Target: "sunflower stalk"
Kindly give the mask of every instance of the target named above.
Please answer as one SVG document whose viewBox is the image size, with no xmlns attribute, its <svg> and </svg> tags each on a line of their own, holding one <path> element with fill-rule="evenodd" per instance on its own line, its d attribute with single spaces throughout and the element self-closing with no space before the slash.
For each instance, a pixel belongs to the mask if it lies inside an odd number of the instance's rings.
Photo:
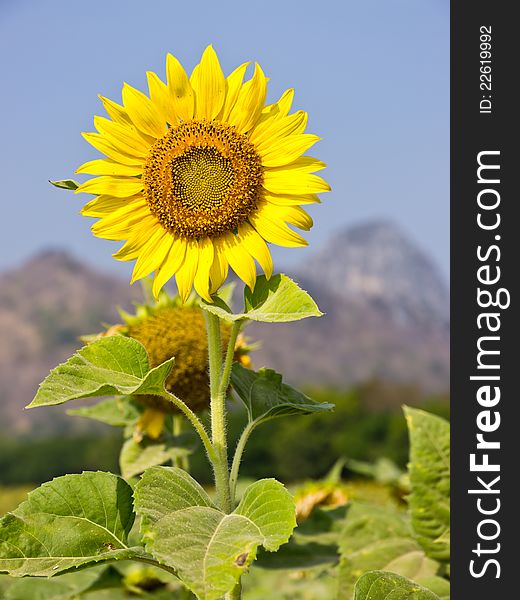
<svg viewBox="0 0 520 600">
<path fill-rule="evenodd" d="M 226 513 L 230 513 L 232 509 L 227 451 L 227 441 L 225 403 L 227 384 L 223 387 L 222 352 L 220 330 L 220 318 L 210 313 L 205 312 L 207 328 L 210 381 L 210 399 L 212 446 L 215 453 L 212 462 L 214 473 L 216 491 L 219 505 Z M 226 355 L 226 365 L 229 360 Z"/>
</svg>

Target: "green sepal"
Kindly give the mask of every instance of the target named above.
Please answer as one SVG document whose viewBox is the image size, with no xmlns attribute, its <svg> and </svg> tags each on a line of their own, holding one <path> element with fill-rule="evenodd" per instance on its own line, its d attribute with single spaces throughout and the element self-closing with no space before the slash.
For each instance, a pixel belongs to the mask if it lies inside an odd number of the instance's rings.
<svg viewBox="0 0 520 600">
<path fill-rule="evenodd" d="M 64 180 L 59 180 L 53 181 L 49 180 L 49 183 L 58 188 L 65 189 L 73 191 L 77 189 L 78 188 L 80 184 L 74 180 L 68 179 Z"/>
</svg>

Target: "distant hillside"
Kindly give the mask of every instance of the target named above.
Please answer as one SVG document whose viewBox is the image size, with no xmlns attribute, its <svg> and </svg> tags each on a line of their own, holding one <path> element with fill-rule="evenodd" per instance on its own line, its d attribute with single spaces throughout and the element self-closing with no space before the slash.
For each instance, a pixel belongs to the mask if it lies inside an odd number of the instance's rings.
<svg viewBox="0 0 520 600">
<path fill-rule="evenodd" d="M 83 333 L 99 330 L 101 322 L 114 322 L 118 317 L 115 304 L 130 307 L 132 298 L 138 298 L 140 290 L 136 287 L 130 288 L 126 282 L 98 272 L 62 251 L 45 251 L 20 267 L 0 275 L 0 430 L 13 426 L 21 432 L 31 429 L 35 423 L 52 426 L 55 418 L 63 413 L 62 409 L 23 411 L 23 407 L 31 401 L 38 385 L 50 369 L 68 357 L 80 344 L 77 337 Z"/>
<path fill-rule="evenodd" d="M 257 366 L 272 366 L 299 384 L 333 384 L 343 386 L 372 378 L 416 384 L 429 391 L 447 391 L 449 378 L 449 310 L 448 291 L 432 262 L 392 224 L 377 222 L 347 229 L 339 233 L 323 248 L 306 261 L 305 266 L 291 270 L 290 275 L 314 296 L 326 316 L 294 324 L 278 325 L 256 324 L 248 330 L 252 337 L 270 341 L 255 353 L 254 361 Z M 140 289 L 114 277 L 100 273 L 63 252 L 51 251 L 40 254 L 24 265 L 0 276 L 0 431 L 9 428 L 22 432 L 38 426 L 41 431 L 63 425 L 62 409 L 23 411 L 23 407 L 31 400 L 38 385 L 51 367 L 64 360 L 79 344 L 76 339 L 80 334 L 98 330 L 101 322 L 117 322 L 116 304 L 128 308 L 133 300 L 139 298 Z M 81 427 L 81 420 L 67 418 L 67 427 Z"/>
<path fill-rule="evenodd" d="M 302 325 L 270 325 L 254 326 L 250 330 L 270 339 L 269 347 L 258 351 L 260 363 L 281 365 L 285 374 L 293 381 L 304 383 L 324 382 L 342 386 L 374 378 L 416 384 L 428 391 L 447 391 L 449 387 L 449 293 L 433 262 L 393 224 L 378 221 L 346 229 L 337 233 L 326 246 L 309 258 L 304 267 L 293 269 L 292 274 L 302 287 L 311 293 L 327 316 L 320 319 L 309 319 Z"/>
</svg>

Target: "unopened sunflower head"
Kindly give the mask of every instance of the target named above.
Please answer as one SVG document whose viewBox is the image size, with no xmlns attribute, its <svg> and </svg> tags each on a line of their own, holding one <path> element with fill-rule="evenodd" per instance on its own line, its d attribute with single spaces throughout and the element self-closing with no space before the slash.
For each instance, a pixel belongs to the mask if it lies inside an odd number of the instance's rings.
<svg viewBox="0 0 520 600">
<path fill-rule="evenodd" d="M 155 305 L 137 304 L 135 314 L 119 311 L 124 323 L 110 326 L 106 331 L 96 336 L 84 337 L 85 342 L 97 337 L 111 335 L 123 335 L 138 340 L 147 351 L 151 368 L 175 357 L 174 365 L 166 383 L 166 388 L 180 398 L 195 412 L 200 412 L 209 406 L 210 399 L 208 367 L 208 349 L 207 336 L 203 312 L 197 305 L 193 296 L 184 305 L 178 297 L 172 298 L 163 291 Z M 140 417 L 138 427 L 153 437 L 158 437 L 163 428 L 165 415 L 179 413 L 178 409 L 170 402 L 158 396 L 144 395 L 134 397 L 148 408 Z M 250 365 L 249 352 L 255 348 L 241 334 L 237 341 L 234 359 L 245 366 Z M 223 349 L 228 345 L 231 331 L 229 324 L 221 322 L 221 338 Z"/>
<path fill-rule="evenodd" d="M 193 287 L 208 302 L 226 279 L 230 266 L 251 289 L 255 284 L 257 262 L 269 278 L 274 267 L 267 243 L 291 247 L 306 245 L 306 241 L 288 225 L 309 231 L 313 220 L 300 206 L 320 202 L 316 194 L 330 189 L 325 181 L 313 173 L 325 167 L 323 162 L 303 154 L 320 138 L 304 133 L 308 115 L 301 110 L 289 115 L 294 91 L 288 89 L 275 104 L 266 105 L 267 79 L 258 63 L 251 78 L 243 82 L 248 63 L 244 63 L 225 78 L 213 48 L 209 46 L 189 78 L 177 59 L 168 54 L 166 64 L 166 84 L 154 73 L 148 72 L 149 97 L 125 83 L 122 93 L 123 106 L 101 96 L 108 118 L 94 117 L 97 132 L 84 134 L 85 139 L 107 157 L 84 163 L 76 172 L 98 176 L 81 184 L 76 191 L 97 195 L 82 210 L 83 215 L 99 218 L 92 228 L 94 235 L 111 240 L 126 240 L 114 257 L 120 260 L 135 260 L 132 282 L 154 272 L 153 292 L 156 297 L 166 282 L 174 276 L 182 300 L 186 301 Z"/>
</svg>

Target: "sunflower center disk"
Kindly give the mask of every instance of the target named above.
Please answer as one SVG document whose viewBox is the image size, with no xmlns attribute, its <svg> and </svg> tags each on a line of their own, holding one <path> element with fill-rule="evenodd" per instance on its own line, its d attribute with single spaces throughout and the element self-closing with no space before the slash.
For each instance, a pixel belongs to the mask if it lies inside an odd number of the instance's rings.
<svg viewBox="0 0 520 600">
<path fill-rule="evenodd" d="M 144 168 L 143 179 L 145 197 L 152 213 L 156 216 L 165 229 L 179 236 L 191 239 L 214 237 L 233 231 L 254 211 L 261 197 L 263 174 L 260 158 L 247 138 L 228 125 L 214 121 L 191 121 L 170 129 L 152 147 Z"/>
</svg>

